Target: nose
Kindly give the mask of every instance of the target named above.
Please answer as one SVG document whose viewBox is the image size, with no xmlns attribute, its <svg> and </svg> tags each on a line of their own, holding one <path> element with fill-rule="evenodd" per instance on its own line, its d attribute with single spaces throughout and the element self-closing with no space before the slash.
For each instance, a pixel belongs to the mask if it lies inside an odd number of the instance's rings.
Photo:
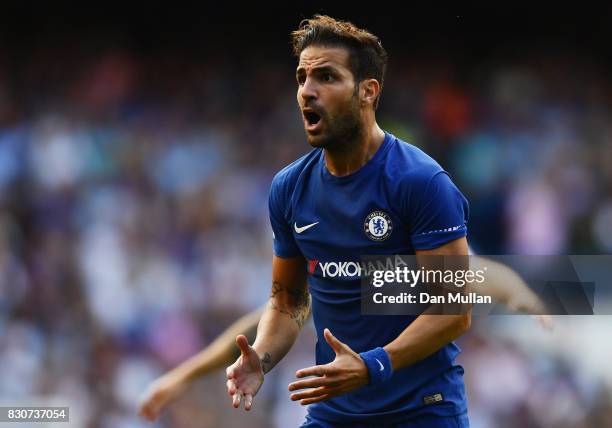
<svg viewBox="0 0 612 428">
<path fill-rule="evenodd" d="M 307 76 L 304 83 L 300 88 L 300 97 L 305 101 L 316 99 L 318 97 L 318 93 L 315 80 Z"/>
</svg>

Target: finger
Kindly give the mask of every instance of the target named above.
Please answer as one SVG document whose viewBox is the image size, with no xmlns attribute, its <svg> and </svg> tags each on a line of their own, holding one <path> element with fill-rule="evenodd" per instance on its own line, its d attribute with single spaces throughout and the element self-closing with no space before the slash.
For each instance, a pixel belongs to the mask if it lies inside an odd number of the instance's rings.
<svg viewBox="0 0 612 428">
<path fill-rule="evenodd" d="M 307 405 L 321 401 L 325 400 L 331 397 L 331 396 L 327 394 L 324 394 L 317 397 L 305 399 L 301 401 L 300 402 L 301 405 Z"/>
<path fill-rule="evenodd" d="M 336 382 L 327 377 L 319 376 L 320 377 L 315 377 L 293 382 L 288 385 L 288 390 L 293 391 L 308 388 L 314 388 L 322 386 L 330 386 Z"/>
<path fill-rule="evenodd" d="M 551 316 L 549 315 L 538 315 L 534 317 L 536 317 L 541 326 L 547 330 L 552 331 L 554 328 L 554 322 Z"/>
<path fill-rule="evenodd" d="M 145 398 L 141 400 L 139 408 L 139 415 L 149 421 L 154 421 L 158 416 L 157 406 L 155 404 L 156 400 L 155 399 L 156 394 L 149 389 L 145 394 Z"/>
<path fill-rule="evenodd" d="M 234 377 L 234 369 L 233 365 L 226 368 L 226 373 L 227 379 L 230 379 Z"/>
<path fill-rule="evenodd" d="M 226 384 L 227 386 L 228 393 L 231 397 L 232 396 L 236 393 L 237 389 L 234 381 L 232 380 L 228 380 Z"/>
<path fill-rule="evenodd" d="M 336 354 L 338 354 L 343 351 L 343 346 L 344 344 L 337 339 L 331 332 L 328 328 L 324 328 L 324 336 L 328 344 L 329 344 Z"/>
<path fill-rule="evenodd" d="M 326 365 L 316 365 L 318 366 L 314 366 L 298 370 L 296 373 L 296 377 L 300 378 L 308 376 L 322 376 L 326 374 L 327 373 L 327 369 Z"/>
<path fill-rule="evenodd" d="M 153 422 L 157 419 L 153 413 L 148 413 L 149 412 L 145 413 L 141 413 L 141 415 L 139 415 L 147 421 L 152 422 Z"/>
<path fill-rule="evenodd" d="M 155 417 L 153 412 L 150 406 L 146 405 L 141 407 L 139 411 L 139 415 L 143 418 L 149 421 L 153 421 Z"/>
<path fill-rule="evenodd" d="M 302 400 L 303 399 L 312 398 L 327 394 L 330 389 L 324 386 L 314 388 L 292 394 L 290 397 L 292 401 Z"/>
<path fill-rule="evenodd" d="M 246 394 L 245 397 L 244 407 L 246 411 L 250 411 L 252 407 L 252 404 L 253 398 L 252 394 Z"/>
<path fill-rule="evenodd" d="M 242 335 L 238 335 L 236 338 L 236 343 L 238 346 L 243 356 L 244 355 L 245 356 L 249 354 L 251 349 L 248 343 L 246 336 Z"/>
<path fill-rule="evenodd" d="M 148 413 L 149 405 L 150 405 L 148 401 L 147 399 L 147 401 L 143 401 L 143 402 L 139 404 L 139 409 L 138 411 L 140 416 L 145 416 L 146 413 Z"/>
<path fill-rule="evenodd" d="M 241 395 L 238 391 L 233 395 L 232 404 L 234 408 L 238 408 L 240 405 L 240 397 Z"/>
<path fill-rule="evenodd" d="M 148 420 L 149 420 L 148 413 L 148 412 L 145 408 L 141 407 L 138 412 L 139 416 Z"/>
</svg>

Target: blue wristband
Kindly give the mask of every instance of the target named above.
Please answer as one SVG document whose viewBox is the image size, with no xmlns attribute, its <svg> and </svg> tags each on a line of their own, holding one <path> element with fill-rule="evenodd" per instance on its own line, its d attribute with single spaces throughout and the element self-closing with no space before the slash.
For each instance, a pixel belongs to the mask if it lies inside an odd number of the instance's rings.
<svg viewBox="0 0 612 428">
<path fill-rule="evenodd" d="M 378 347 L 359 354 L 363 360 L 368 370 L 369 376 L 369 385 L 375 385 L 385 381 L 391 378 L 393 371 L 390 358 L 387 352 L 382 347 Z"/>
</svg>

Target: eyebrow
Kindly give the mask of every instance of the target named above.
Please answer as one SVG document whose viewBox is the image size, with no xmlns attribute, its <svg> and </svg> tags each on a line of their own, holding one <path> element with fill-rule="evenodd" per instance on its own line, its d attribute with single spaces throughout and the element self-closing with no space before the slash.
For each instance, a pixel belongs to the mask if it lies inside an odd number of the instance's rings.
<svg viewBox="0 0 612 428">
<path fill-rule="evenodd" d="M 324 65 L 322 66 L 316 66 L 311 69 L 313 72 L 318 73 L 330 72 L 331 73 L 338 73 L 338 69 L 334 67 L 329 65 Z M 298 67 L 296 70 L 296 76 L 298 76 L 301 74 L 305 73 L 305 68 L 303 67 Z"/>
</svg>

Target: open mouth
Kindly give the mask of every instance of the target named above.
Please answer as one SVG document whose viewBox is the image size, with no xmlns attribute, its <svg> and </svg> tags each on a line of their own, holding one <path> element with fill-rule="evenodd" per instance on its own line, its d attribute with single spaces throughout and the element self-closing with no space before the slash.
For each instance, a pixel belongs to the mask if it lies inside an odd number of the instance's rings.
<svg viewBox="0 0 612 428">
<path fill-rule="evenodd" d="M 307 111 L 309 112 L 304 112 L 304 117 L 306 121 L 309 126 L 314 126 L 318 124 L 321 118 L 322 117 L 318 114 L 312 111 Z"/>
</svg>

